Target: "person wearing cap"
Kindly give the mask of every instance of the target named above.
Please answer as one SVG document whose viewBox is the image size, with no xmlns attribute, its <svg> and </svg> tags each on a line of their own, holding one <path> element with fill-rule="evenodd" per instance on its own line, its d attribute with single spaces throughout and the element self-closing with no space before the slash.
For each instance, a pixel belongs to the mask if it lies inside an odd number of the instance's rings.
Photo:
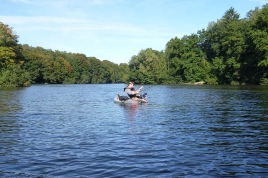
<svg viewBox="0 0 268 178">
<path fill-rule="evenodd" d="M 124 88 L 124 92 L 131 98 L 137 98 L 137 96 L 140 92 L 143 87 L 142 85 L 138 90 L 135 90 L 134 88 L 134 84 L 135 86 L 134 82 L 129 82 L 127 87 Z"/>
</svg>

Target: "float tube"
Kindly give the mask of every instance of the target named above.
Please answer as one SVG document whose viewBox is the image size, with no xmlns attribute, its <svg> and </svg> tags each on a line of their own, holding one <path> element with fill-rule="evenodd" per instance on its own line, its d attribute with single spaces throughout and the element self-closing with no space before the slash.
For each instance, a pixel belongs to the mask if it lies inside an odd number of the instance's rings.
<svg viewBox="0 0 268 178">
<path fill-rule="evenodd" d="M 115 104 L 116 103 L 127 104 L 137 104 L 148 103 L 147 96 L 146 98 L 147 93 L 144 94 L 140 96 L 142 97 L 138 98 L 131 98 L 121 95 L 118 94 L 114 99 Z"/>
</svg>

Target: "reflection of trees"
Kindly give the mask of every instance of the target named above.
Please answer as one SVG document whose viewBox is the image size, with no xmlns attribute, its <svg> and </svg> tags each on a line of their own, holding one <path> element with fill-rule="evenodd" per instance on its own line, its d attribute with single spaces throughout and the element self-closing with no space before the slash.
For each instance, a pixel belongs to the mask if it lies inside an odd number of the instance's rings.
<svg viewBox="0 0 268 178">
<path fill-rule="evenodd" d="M 0 104 L 1 102 L 0 109 L 0 114 L 1 118 L 0 119 L 6 115 L 7 114 L 11 114 L 18 111 L 22 109 L 22 106 L 20 105 L 19 94 L 20 89 L 16 88 L 11 88 L 13 89 L 1 89 L 0 92 Z"/>
<path fill-rule="evenodd" d="M 0 109 L 0 134 L 3 135 L 5 134 L 5 135 L 0 137 L 0 143 L 5 143 L 12 142 L 12 140 L 14 137 L 15 136 L 10 136 L 12 137 L 6 135 L 7 134 L 13 134 L 18 126 L 17 122 L 17 118 L 18 116 L 16 114 L 17 112 L 22 110 L 22 106 L 20 102 L 20 89 L 16 88 L 12 89 L 1 89 L 0 92 L 0 104 L 1 102 Z M 7 140 L 5 139 L 10 138 L 11 140 Z"/>
<path fill-rule="evenodd" d="M 0 146 L 0 153 L 2 159 L 1 160 L 3 164 L 1 164 L 2 170 L 4 170 L 8 167 L 10 169 L 13 165 L 17 165 L 18 159 L 18 155 L 22 154 L 21 151 L 24 148 L 20 147 L 18 148 L 17 146 L 20 141 L 20 137 L 19 133 L 20 129 L 19 124 L 20 115 L 17 113 L 20 112 L 20 114 L 22 110 L 21 97 L 20 99 L 21 91 L 23 89 L 18 88 L 6 89 L 1 88 L 0 93 Z"/>
</svg>

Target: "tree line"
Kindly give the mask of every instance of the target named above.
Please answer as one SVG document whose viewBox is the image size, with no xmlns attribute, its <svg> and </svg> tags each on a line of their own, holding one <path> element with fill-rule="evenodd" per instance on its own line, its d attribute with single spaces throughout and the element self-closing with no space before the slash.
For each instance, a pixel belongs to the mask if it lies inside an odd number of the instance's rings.
<svg viewBox="0 0 268 178">
<path fill-rule="evenodd" d="M 93 83 L 124 83 L 130 80 L 142 84 L 168 84 L 191 83 L 199 82 L 209 84 L 268 84 L 268 3 L 261 8 L 256 8 L 248 12 L 246 18 L 241 18 L 232 6 L 217 22 L 210 22 L 206 29 L 199 30 L 196 34 L 187 35 L 180 38 L 175 37 L 168 41 L 164 51 L 159 51 L 149 48 L 141 50 L 137 55 L 132 56 L 128 64 L 116 64 L 106 60 L 102 61 L 94 57 L 88 57 L 83 54 L 70 53 L 45 49 L 41 47 L 34 47 L 18 44 L 18 36 L 12 32 L 12 28 L 0 22 L 0 86 L 28 86 L 32 83 L 72 84 Z"/>
<path fill-rule="evenodd" d="M 83 54 L 62 52 L 57 50 L 55 51 L 49 49 L 45 49 L 41 47 L 32 47 L 26 44 L 22 45 L 18 43 L 18 37 L 9 26 L 0 22 L 0 87 L 14 87 L 29 86 L 32 84 L 78 84 L 101 83 L 118 83 L 127 82 L 129 73 L 129 68 L 127 64 L 121 64 L 119 65 L 106 60 L 102 61 L 94 57 L 88 57 Z"/>
<path fill-rule="evenodd" d="M 141 50 L 139 54 L 132 57 L 129 63 L 130 71 L 130 78 L 141 83 L 149 83 L 153 84 L 162 83 L 192 83 L 201 82 L 209 84 L 268 84 L 268 3 L 260 9 L 256 8 L 248 12 L 246 18 L 241 19 L 239 14 L 232 8 L 226 11 L 222 18 L 214 22 L 210 22 L 207 28 L 200 30 L 195 34 L 184 36 L 180 39 L 176 37 L 171 39 L 167 44 L 164 52 L 160 52 L 149 48 L 145 50 Z"/>
</svg>

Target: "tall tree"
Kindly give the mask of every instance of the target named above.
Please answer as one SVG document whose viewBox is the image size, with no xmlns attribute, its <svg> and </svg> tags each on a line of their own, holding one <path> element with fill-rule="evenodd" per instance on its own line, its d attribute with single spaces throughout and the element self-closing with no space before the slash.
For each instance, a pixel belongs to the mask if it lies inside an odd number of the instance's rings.
<svg viewBox="0 0 268 178">
<path fill-rule="evenodd" d="M 166 67 L 164 57 L 164 53 L 150 48 L 145 49 L 147 50 L 141 50 L 137 56 L 133 56 L 130 61 L 129 63 L 130 71 L 130 80 L 132 80 L 136 82 L 137 83 L 148 84 L 152 84 L 163 83 L 166 79 Z"/>
<path fill-rule="evenodd" d="M 1 21 L 0 23 L 0 68 L 2 67 L 6 67 L 10 64 L 13 64 L 17 62 L 18 58 L 19 51 L 18 41 L 18 37 L 9 26 L 4 24 Z"/>
<path fill-rule="evenodd" d="M 129 65 L 125 63 L 120 63 L 119 67 L 118 67 L 120 79 L 120 82 L 128 83 L 130 70 Z"/>
<path fill-rule="evenodd" d="M 174 79 L 172 79 L 174 83 L 189 82 L 193 83 L 196 82 L 205 82 L 210 83 L 209 79 L 210 65 L 206 59 L 206 55 L 202 50 L 200 46 L 200 39 L 198 35 L 194 34 L 189 36 L 185 36 L 181 39 L 176 38 L 172 39 L 167 43 L 166 48 L 166 55 L 169 71 L 169 75 Z"/>
<path fill-rule="evenodd" d="M 250 75 L 246 75 L 248 80 L 248 83 L 257 84 L 263 83 L 264 84 L 268 84 L 268 4 L 265 4 L 261 10 L 260 10 L 256 8 L 254 11 L 250 11 L 249 18 L 250 30 L 247 35 L 247 59 L 244 63 L 244 72 L 245 74 L 247 70 L 248 71 Z"/>
<path fill-rule="evenodd" d="M 19 44 L 18 46 L 18 37 L 9 26 L 4 24 L 0 21 L 0 86 L 6 86 L 10 87 L 19 86 L 29 86 L 30 84 L 30 78 L 29 73 L 21 68 L 21 65 L 25 62 L 22 60 L 21 49 Z"/>
<path fill-rule="evenodd" d="M 242 55 L 245 48 L 245 39 L 246 31 L 244 21 L 239 19 L 239 14 L 233 9 L 235 8 L 230 8 L 224 15 L 217 23 L 210 23 L 206 31 L 203 31 L 203 39 L 205 39 L 202 44 L 202 49 L 206 52 L 208 60 L 212 65 L 212 74 L 217 77 L 217 82 L 221 84 L 241 83 L 240 74 L 240 69 L 241 53 Z"/>
</svg>

